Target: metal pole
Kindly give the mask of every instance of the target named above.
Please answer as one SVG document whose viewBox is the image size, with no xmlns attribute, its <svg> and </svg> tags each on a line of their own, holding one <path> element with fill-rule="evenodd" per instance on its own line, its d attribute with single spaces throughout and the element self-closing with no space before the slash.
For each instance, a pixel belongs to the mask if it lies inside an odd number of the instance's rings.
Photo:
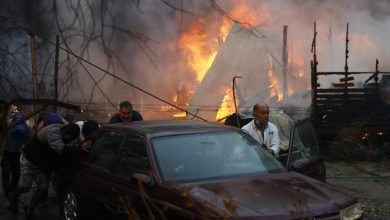
<svg viewBox="0 0 390 220">
<path fill-rule="evenodd" d="M 234 105 L 235 109 L 236 119 L 238 128 L 240 128 L 240 124 L 239 119 L 237 108 L 235 94 L 235 79 L 238 78 L 242 78 L 242 76 L 234 76 L 233 79 L 233 86 L 232 84 L 233 89 L 232 87 Z"/>
</svg>

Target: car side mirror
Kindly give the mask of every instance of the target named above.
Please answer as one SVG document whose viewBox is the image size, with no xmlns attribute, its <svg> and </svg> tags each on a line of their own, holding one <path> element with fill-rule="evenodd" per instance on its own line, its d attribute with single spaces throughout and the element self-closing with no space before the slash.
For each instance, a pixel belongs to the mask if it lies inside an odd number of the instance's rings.
<svg viewBox="0 0 390 220">
<path fill-rule="evenodd" d="M 143 183 L 143 184 L 148 186 L 152 186 L 154 185 L 154 181 L 152 177 L 148 175 L 139 173 L 138 173 L 131 175 L 131 179 L 136 181 L 139 182 Z"/>
<path fill-rule="evenodd" d="M 307 159 L 297 159 L 299 160 L 295 160 L 292 164 L 292 169 L 296 171 L 298 171 L 304 169 L 309 165 L 309 160 Z"/>
</svg>

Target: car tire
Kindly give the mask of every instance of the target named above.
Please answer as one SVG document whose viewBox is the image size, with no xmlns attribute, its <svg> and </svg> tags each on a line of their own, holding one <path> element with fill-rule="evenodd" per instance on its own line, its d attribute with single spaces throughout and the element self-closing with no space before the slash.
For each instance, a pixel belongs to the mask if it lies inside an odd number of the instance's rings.
<svg viewBox="0 0 390 220">
<path fill-rule="evenodd" d="M 79 220 L 83 219 L 83 216 L 80 198 L 77 194 L 69 188 L 65 190 L 65 191 L 62 198 L 62 207 L 63 213 L 62 213 L 65 220 Z"/>
</svg>

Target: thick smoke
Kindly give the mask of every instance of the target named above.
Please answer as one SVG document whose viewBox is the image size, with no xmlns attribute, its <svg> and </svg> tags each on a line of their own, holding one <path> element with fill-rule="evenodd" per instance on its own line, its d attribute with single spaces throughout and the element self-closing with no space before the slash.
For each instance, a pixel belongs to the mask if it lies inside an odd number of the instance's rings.
<svg viewBox="0 0 390 220">
<path fill-rule="evenodd" d="M 241 17 L 230 17 L 229 12 L 239 4 L 247 4 L 254 8 L 266 7 L 268 11 L 266 22 L 261 24 L 263 29 L 282 41 L 282 25 L 289 25 L 289 53 L 292 60 L 303 60 L 306 82 L 297 86 L 296 90 L 309 89 L 310 75 L 309 65 L 311 57 L 310 51 L 313 34 L 313 22 L 317 21 L 319 71 L 343 71 L 345 63 L 345 31 L 347 23 L 350 22 L 350 58 L 348 62 L 350 71 L 373 71 L 375 67 L 375 58 L 379 59 L 381 71 L 390 70 L 387 60 L 389 56 L 387 38 L 390 22 L 390 2 L 385 0 L 376 1 L 362 0 L 339 1 L 335 0 L 293 0 L 289 1 L 279 0 L 247 0 L 212 1 L 208 0 L 176 1 L 147 0 L 141 1 L 83 1 L 77 0 L 55 1 L 40 0 L 31 5 L 28 15 L 29 19 L 23 19 L 24 15 L 23 4 L 9 0 L 2 3 L 7 8 L 14 8 L 19 15 L 16 20 L 26 25 L 32 21 L 38 33 L 54 42 L 55 34 L 61 34 L 61 46 L 70 49 L 77 54 L 133 84 L 174 104 L 172 96 L 179 94 L 179 100 L 175 104 L 182 105 L 189 100 L 192 91 L 196 89 L 199 83 L 194 72 L 188 65 L 183 50 L 179 45 L 180 36 L 187 31 L 193 21 L 204 18 L 204 28 L 207 34 L 215 35 L 215 41 L 218 41 L 218 30 L 213 24 L 222 19 L 224 11 L 226 16 L 239 22 Z M 68 101 L 79 103 L 92 109 L 97 108 L 110 112 L 116 111 L 110 102 L 116 105 L 124 99 L 133 101 L 135 108 L 145 112 L 149 109 L 151 118 L 160 117 L 158 111 L 163 103 L 84 63 L 85 67 L 104 92 L 106 98 L 99 90 L 78 60 L 65 52 L 61 52 L 60 80 L 61 86 L 61 97 Z M 49 56 L 54 47 L 40 40 L 42 53 L 39 69 L 41 74 L 48 59 L 53 59 Z M 12 43 L 19 44 L 24 41 L 28 43 L 28 37 L 19 33 Z M 2 16 L 14 19 L 12 15 L 2 9 Z M 52 60 L 46 70 L 52 74 Z M 47 73 L 47 81 L 49 86 L 52 79 Z M 212 6 L 214 1 L 218 8 Z"/>
</svg>

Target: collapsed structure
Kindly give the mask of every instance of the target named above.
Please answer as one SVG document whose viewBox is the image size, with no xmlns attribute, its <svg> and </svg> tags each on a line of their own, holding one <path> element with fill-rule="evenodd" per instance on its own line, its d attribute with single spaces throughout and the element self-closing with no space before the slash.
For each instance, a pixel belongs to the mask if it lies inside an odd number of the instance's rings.
<svg viewBox="0 0 390 220">
<path fill-rule="evenodd" d="M 379 142 L 390 141 L 390 72 L 383 72 L 378 70 L 379 61 L 376 59 L 375 72 L 350 72 L 348 65 L 349 50 L 348 45 L 349 41 L 348 36 L 348 27 L 347 25 L 346 37 L 345 64 L 344 71 L 332 72 L 317 72 L 317 66 L 318 64 L 316 50 L 316 26 L 314 26 L 314 36 L 312 48 L 313 55 L 313 59 L 311 63 L 311 81 L 312 93 L 311 116 L 317 127 L 326 146 L 332 142 L 336 136 L 341 134 L 340 131 L 345 128 L 355 127 L 360 133 L 362 139 L 369 139 L 377 144 Z M 339 80 L 334 82 L 327 88 L 321 85 L 320 81 L 326 81 L 330 78 Z M 344 136 L 349 134 L 343 134 Z"/>
</svg>

